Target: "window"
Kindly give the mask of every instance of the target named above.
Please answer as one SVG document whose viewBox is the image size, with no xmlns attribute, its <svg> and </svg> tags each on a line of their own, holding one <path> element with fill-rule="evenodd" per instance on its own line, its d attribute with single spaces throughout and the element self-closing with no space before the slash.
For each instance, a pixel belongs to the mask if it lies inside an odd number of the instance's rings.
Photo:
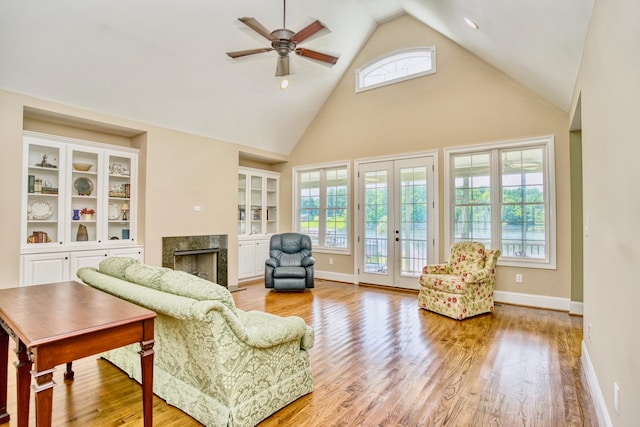
<svg viewBox="0 0 640 427">
<path fill-rule="evenodd" d="M 295 179 L 294 184 L 295 227 L 298 232 L 310 235 L 314 249 L 322 249 L 332 252 L 349 252 L 349 219 L 350 215 L 349 202 L 349 167 L 347 163 L 317 167 L 294 168 L 294 175 Z"/>
<path fill-rule="evenodd" d="M 402 81 L 434 73 L 436 72 L 436 53 L 435 46 L 427 47 L 414 48 L 397 51 L 387 54 L 372 61 L 363 67 L 356 70 L 356 92 L 367 90 Z"/>
<path fill-rule="evenodd" d="M 553 136 L 542 138 L 488 145 L 468 147 L 445 150 L 446 206 L 450 206 L 446 221 L 446 241 L 448 245 L 461 241 L 479 241 L 491 248 L 499 248 L 502 253 L 499 264 L 504 265 L 546 268 L 555 268 L 555 185 L 554 181 Z"/>
</svg>

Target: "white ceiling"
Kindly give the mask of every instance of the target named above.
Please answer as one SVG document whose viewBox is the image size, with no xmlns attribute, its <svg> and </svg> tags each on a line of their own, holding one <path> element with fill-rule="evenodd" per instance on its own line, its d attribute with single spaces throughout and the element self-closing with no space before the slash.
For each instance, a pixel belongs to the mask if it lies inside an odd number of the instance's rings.
<svg viewBox="0 0 640 427">
<path fill-rule="evenodd" d="M 474 53 L 565 111 L 569 108 L 594 0 L 291 0 L 287 2 L 286 27 L 296 32 L 317 17 L 331 30 L 302 42 L 303 47 L 341 56 L 333 68 L 292 54 L 291 87 L 282 92 L 275 77 L 276 54 L 271 52 L 236 60 L 229 59 L 224 52 L 269 46 L 268 41 L 241 24 L 236 18 L 246 16 L 254 17 L 270 30 L 282 27 L 283 0 L 138 0 L 116 1 L 94 0 L 0 0 L 0 88 L 99 112 L 211 137 L 283 154 L 291 151 L 377 25 L 406 13 L 425 23 Z M 462 22 L 465 15 L 479 23 L 479 30 L 471 30 Z"/>
</svg>

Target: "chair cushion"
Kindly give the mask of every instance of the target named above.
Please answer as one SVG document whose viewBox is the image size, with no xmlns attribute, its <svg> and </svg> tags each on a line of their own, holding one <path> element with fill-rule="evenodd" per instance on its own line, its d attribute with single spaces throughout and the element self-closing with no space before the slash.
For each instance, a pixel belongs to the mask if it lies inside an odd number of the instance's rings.
<svg viewBox="0 0 640 427">
<path fill-rule="evenodd" d="M 273 278 L 306 278 L 306 269 L 303 267 L 278 267 L 274 269 Z"/>
<path fill-rule="evenodd" d="M 466 293 L 467 285 L 464 280 L 464 276 L 439 274 L 437 275 L 422 275 L 420 278 L 420 282 L 421 286 L 432 289 L 449 293 L 462 294 Z"/>
</svg>

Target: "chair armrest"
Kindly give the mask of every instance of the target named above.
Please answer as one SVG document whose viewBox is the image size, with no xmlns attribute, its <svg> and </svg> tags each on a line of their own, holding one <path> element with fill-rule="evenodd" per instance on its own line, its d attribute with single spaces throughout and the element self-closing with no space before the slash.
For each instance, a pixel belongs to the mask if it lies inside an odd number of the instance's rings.
<svg viewBox="0 0 640 427">
<path fill-rule="evenodd" d="M 428 265 L 424 266 L 423 270 L 423 274 L 448 274 L 450 271 L 449 264 L 447 263 L 444 263 L 440 264 L 436 264 Z"/>
<path fill-rule="evenodd" d="M 491 277 L 493 273 L 492 269 L 488 268 L 484 268 L 484 269 L 472 272 L 464 273 L 464 281 L 468 283 L 475 283 L 487 281 Z"/>
<path fill-rule="evenodd" d="M 267 348 L 293 341 L 299 341 L 300 348 L 305 349 L 309 349 L 313 347 L 314 343 L 314 330 L 306 324 L 303 319 L 297 316 L 293 316 L 283 317 L 264 312 L 256 311 L 251 311 L 245 312 L 239 309 L 236 313 L 243 333 L 237 333 L 241 331 L 234 331 L 240 339 L 248 345 L 258 348 Z"/>
<path fill-rule="evenodd" d="M 301 266 L 303 267 L 307 267 L 315 264 L 315 262 L 316 262 L 314 258 L 310 256 L 306 256 L 308 257 L 304 257 L 301 261 Z"/>
<path fill-rule="evenodd" d="M 265 261 L 265 265 L 267 266 L 274 267 L 274 268 L 279 266 L 279 263 L 277 259 L 273 258 L 270 258 Z"/>
</svg>

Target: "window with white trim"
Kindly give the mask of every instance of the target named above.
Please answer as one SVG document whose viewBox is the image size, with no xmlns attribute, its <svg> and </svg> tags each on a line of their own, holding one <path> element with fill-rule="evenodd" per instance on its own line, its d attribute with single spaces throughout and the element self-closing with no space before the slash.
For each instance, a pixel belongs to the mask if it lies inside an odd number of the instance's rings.
<svg viewBox="0 0 640 427">
<path fill-rule="evenodd" d="M 479 241 L 489 248 L 501 249 L 500 265 L 555 269 L 556 263 L 554 143 L 553 136 L 547 137 L 479 146 L 472 146 L 445 150 L 446 204 L 450 209 L 445 220 L 446 242 L 448 246 L 458 241 Z"/>
<path fill-rule="evenodd" d="M 424 47 L 405 49 L 389 53 L 373 60 L 364 66 L 356 70 L 356 92 L 367 90 L 426 75 L 431 74 L 436 72 L 436 50 L 434 45 L 429 47 Z"/>
<path fill-rule="evenodd" d="M 349 241 L 350 213 L 349 201 L 350 197 L 350 169 L 348 163 L 336 164 L 298 168 L 294 168 L 294 226 L 296 231 L 310 236 L 313 244 L 314 250 L 334 252 L 348 252 L 350 247 Z"/>
</svg>

